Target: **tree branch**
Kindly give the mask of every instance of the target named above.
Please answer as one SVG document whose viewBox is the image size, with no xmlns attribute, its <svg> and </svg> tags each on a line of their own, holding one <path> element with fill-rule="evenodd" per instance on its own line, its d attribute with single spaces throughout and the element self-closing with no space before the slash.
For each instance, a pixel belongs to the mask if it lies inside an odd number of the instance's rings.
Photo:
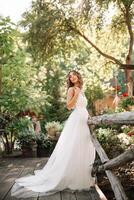
<svg viewBox="0 0 134 200">
<path fill-rule="evenodd" d="M 127 6 L 126 8 L 126 13 L 125 14 L 126 24 L 128 29 L 129 37 L 130 35 L 129 49 L 128 54 L 130 58 L 132 54 L 134 40 L 132 28 L 131 21 L 130 12 L 129 14 L 130 10 Z"/>
<path fill-rule="evenodd" d="M 102 56 L 111 60 L 115 62 L 114 63 L 118 64 L 116 65 L 121 65 L 122 63 L 117 59 L 112 56 L 109 55 L 103 52 L 92 42 L 91 41 L 88 37 L 84 35 L 81 31 L 73 27 L 71 27 L 71 29 L 84 39 L 94 48 L 96 49 L 97 52 L 98 50 L 98 54 L 99 52 Z"/>
</svg>

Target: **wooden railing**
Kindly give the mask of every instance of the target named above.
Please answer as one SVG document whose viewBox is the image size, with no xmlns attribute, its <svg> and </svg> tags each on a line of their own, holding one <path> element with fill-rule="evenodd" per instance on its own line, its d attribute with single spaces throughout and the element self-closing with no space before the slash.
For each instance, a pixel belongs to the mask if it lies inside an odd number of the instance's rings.
<svg viewBox="0 0 134 200">
<path fill-rule="evenodd" d="M 110 183 L 115 196 L 116 200 L 128 200 L 128 197 L 127 197 L 119 179 L 118 178 L 112 171 L 113 168 L 117 167 L 133 160 L 134 160 L 134 146 L 132 145 L 130 149 L 127 150 L 123 153 L 115 158 L 114 158 L 110 160 L 98 140 L 95 133 L 94 128 L 95 130 L 95 125 L 99 125 L 103 124 L 108 125 L 116 124 L 125 125 L 134 125 L 134 112 L 123 112 L 121 113 L 107 114 L 99 116 L 92 117 L 88 119 L 89 128 L 91 133 L 93 143 L 99 156 L 102 163 L 102 164 L 93 169 L 94 172 L 105 171 Z"/>
</svg>

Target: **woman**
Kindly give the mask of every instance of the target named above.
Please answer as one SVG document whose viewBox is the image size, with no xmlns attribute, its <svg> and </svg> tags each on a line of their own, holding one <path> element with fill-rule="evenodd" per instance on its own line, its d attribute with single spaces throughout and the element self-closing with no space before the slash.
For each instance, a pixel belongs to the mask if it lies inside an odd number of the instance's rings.
<svg viewBox="0 0 134 200">
<path fill-rule="evenodd" d="M 82 90 L 82 86 L 83 84 L 81 76 L 77 71 L 73 70 L 67 76 L 68 80 L 67 103 L 67 107 L 69 110 L 73 109 L 73 111 L 66 122 L 63 130 L 56 145 L 54 150 L 45 166 L 40 170 L 34 171 L 35 175 L 30 175 L 17 179 L 11 191 L 11 195 L 13 196 L 26 198 L 27 197 L 44 196 L 52 194 L 62 190 L 69 189 L 73 191 L 78 190 L 89 190 L 91 185 L 92 186 L 95 184 L 94 179 L 91 175 L 92 166 L 94 162 L 95 156 L 95 149 L 93 144 L 91 140 L 91 137 L 87 122 L 88 118 L 88 112 L 86 108 L 87 104 L 87 100 Z"/>
</svg>

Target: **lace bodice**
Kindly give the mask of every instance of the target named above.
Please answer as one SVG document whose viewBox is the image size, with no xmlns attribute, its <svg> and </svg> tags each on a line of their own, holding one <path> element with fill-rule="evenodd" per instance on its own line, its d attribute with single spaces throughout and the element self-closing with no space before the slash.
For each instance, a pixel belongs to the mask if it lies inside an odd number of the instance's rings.
<svg viewBox="0 0 134 200">
<path fill-rule="evenodd" d="M 86 108 L 87 106 L 87 99 L 83 91 L 81 90 L 78 96 L 78 98 L 76 104 L 74 108 Z"/>
</svg>

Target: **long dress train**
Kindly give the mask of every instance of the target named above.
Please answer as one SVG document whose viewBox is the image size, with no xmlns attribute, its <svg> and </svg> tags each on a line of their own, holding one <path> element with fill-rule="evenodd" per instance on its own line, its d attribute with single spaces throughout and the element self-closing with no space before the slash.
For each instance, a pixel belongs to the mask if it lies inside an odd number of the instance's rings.
<svg viewBox="0 0 134 200">
<path fill-rule="evenodd" d="M 40 170 L 35 170 L 33 175 L 29 175 L 16 179 L 14 184 L 11 190 L 11 196 L 14 196 L 18 198 L 23 198 L 39 196 L 46 196 L 66 189 L 73 190 L 89 190 L 91 186 L 95 185 L 95 181 L 91 174 L 92 166 L 94 162 L 95 158 L 95 148 L 91 140 L 91 136 L 87 122 L 88 118 L 88 112 L 86 108 L 87 104 L 87 100 L 85 95 L 81 89 L 74 109 L 65 123 L 64 128 L 52 153 L 45 166 Z"/>
</svg>

